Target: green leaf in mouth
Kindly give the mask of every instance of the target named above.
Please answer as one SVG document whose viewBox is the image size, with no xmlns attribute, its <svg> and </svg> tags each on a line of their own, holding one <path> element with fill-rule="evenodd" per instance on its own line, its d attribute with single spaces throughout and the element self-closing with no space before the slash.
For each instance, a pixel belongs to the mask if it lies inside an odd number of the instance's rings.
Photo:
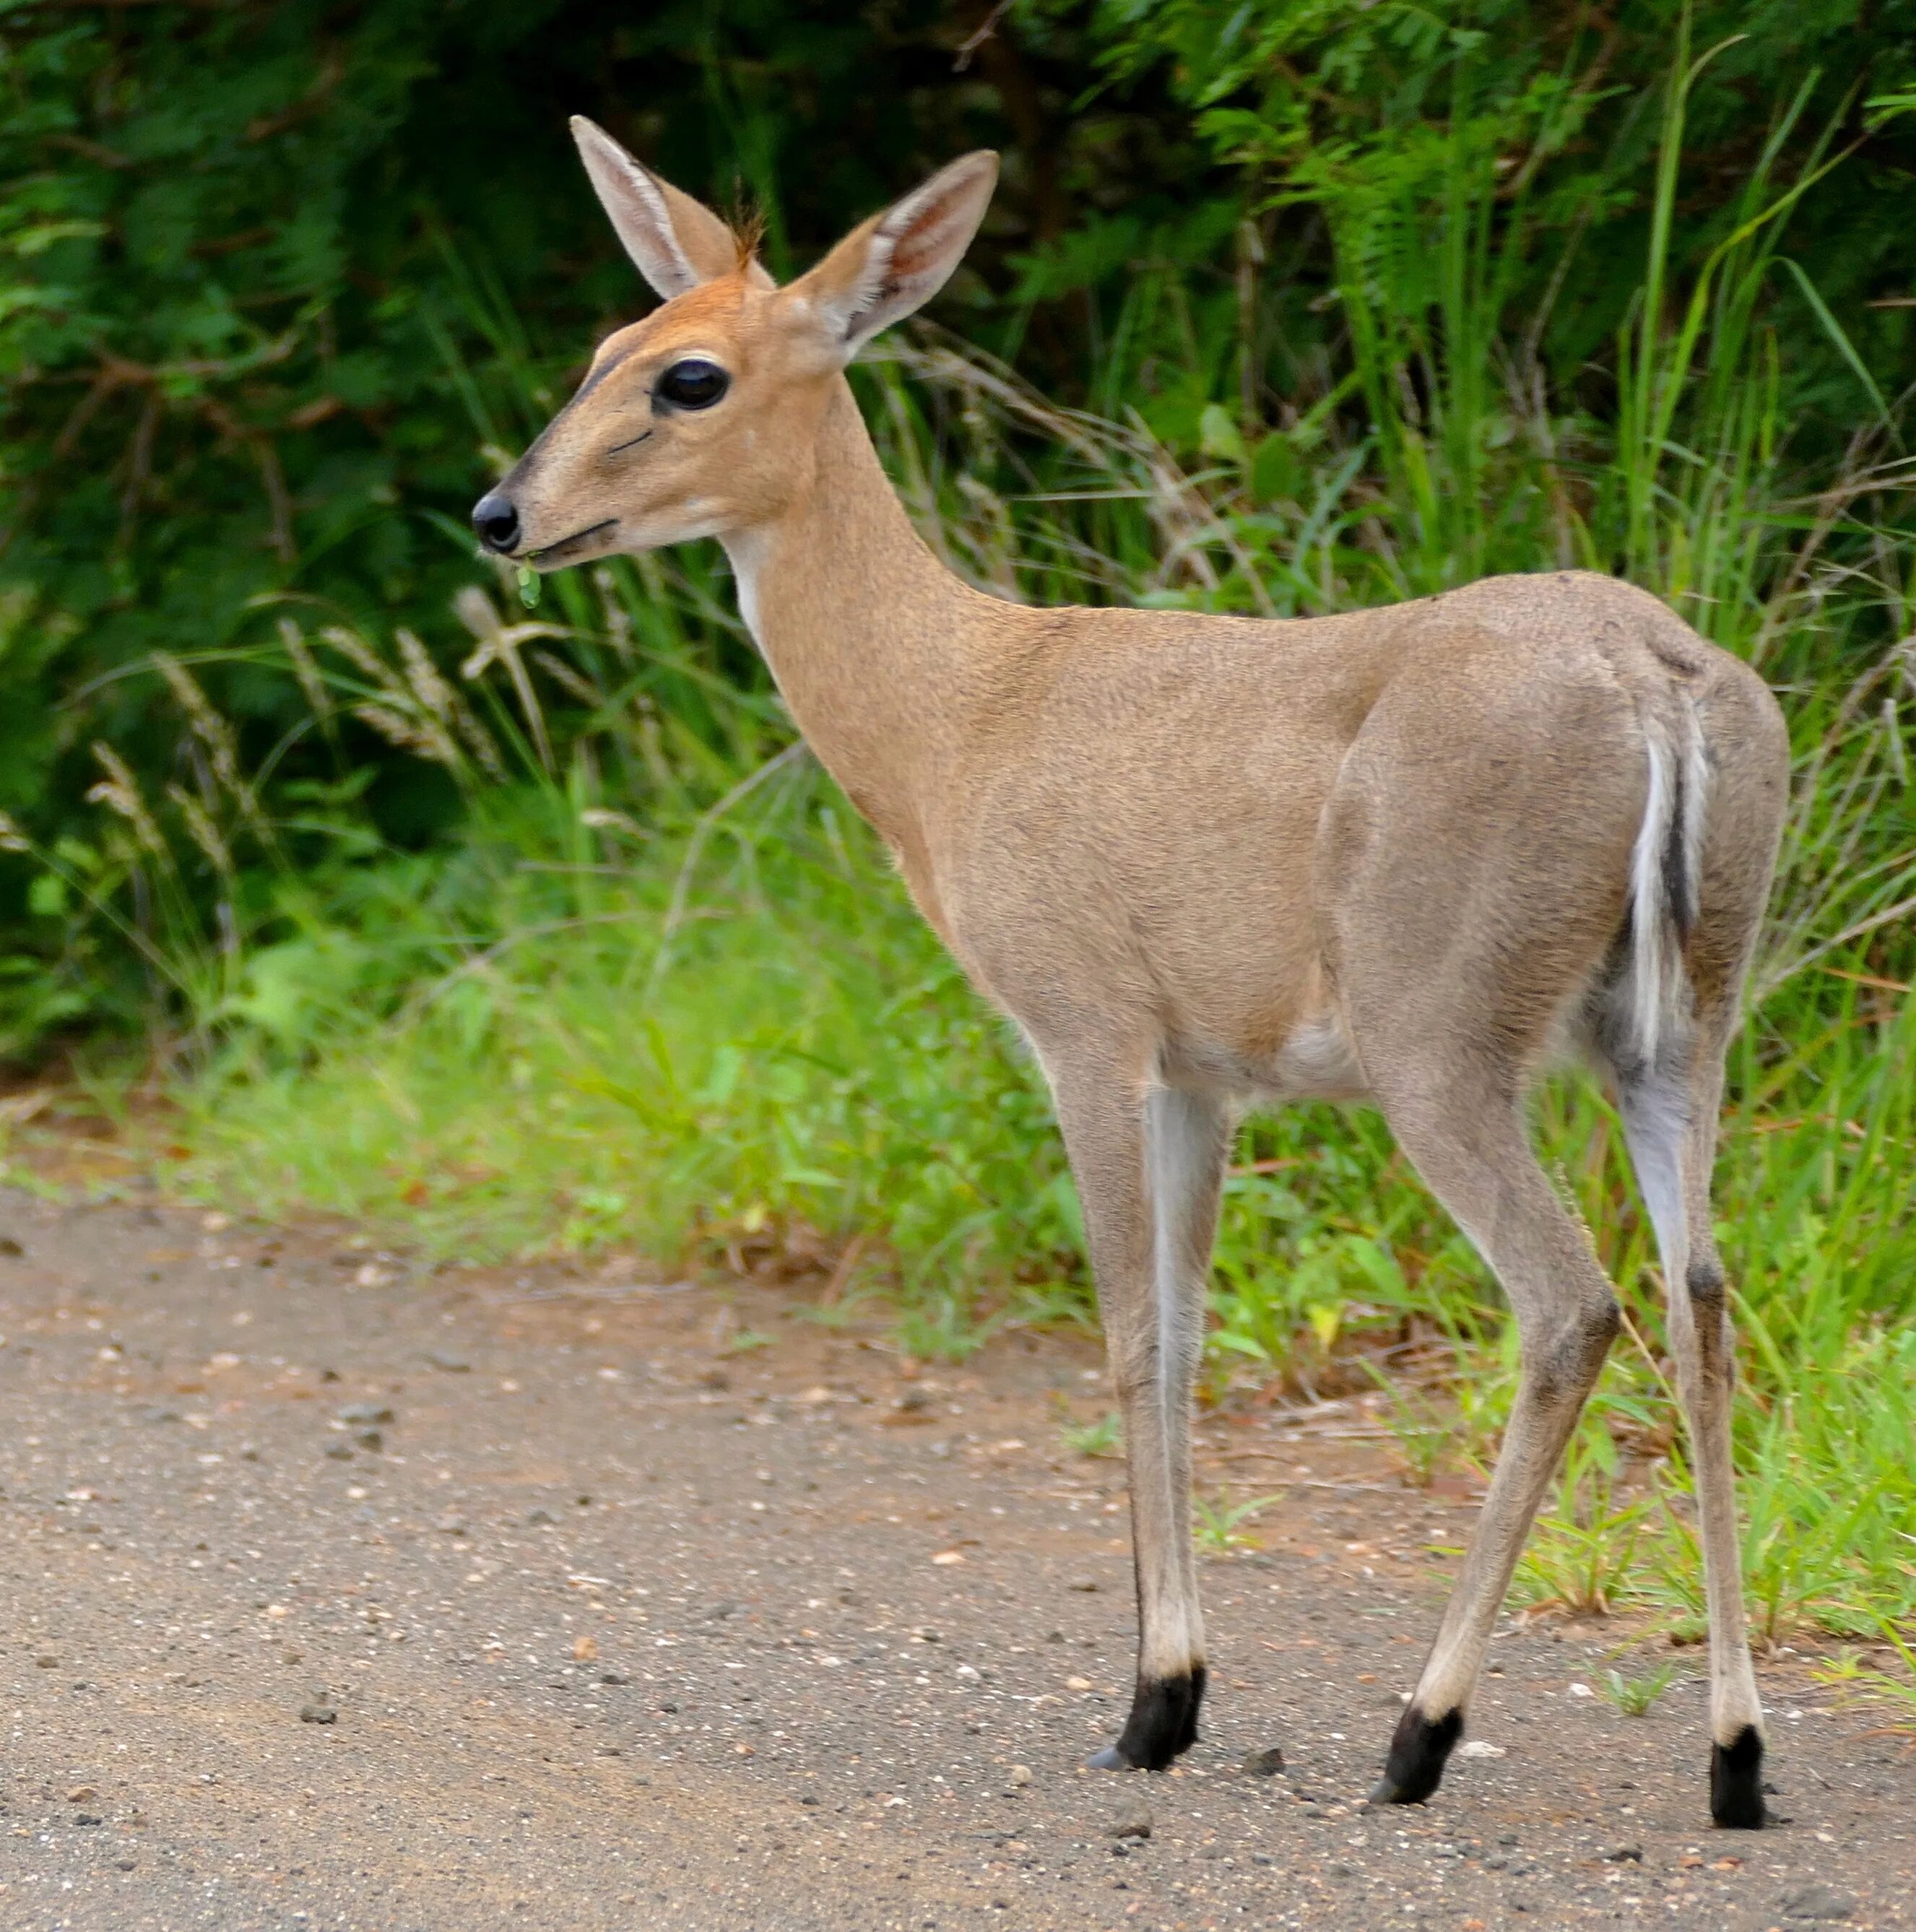
<svg viewBox="0 0 1916 1932">
<path fill-rule="evenodd" d="M 517 573 L 519 595 L 523 608 L 529 611 L 535 609 L 540 599 L 541 585 L 539 574 L 529 566 L 521 564 Z"/>
</svg>

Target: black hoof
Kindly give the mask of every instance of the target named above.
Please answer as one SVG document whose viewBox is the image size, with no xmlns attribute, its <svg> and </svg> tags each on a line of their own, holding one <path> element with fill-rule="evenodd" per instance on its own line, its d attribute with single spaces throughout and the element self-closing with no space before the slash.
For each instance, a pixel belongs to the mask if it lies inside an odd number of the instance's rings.
<svg viewBox="0 0 1916 1932">
<path fill-rule="evenodd" d="M 1450 1753 L 1462 1734 L 1463 1720 L 1462 1710 L 1453 1709 L 1438 1719 L 1429 1718 L 1414 1704 L 1405 1708 L 1395 1730 L 1383 1776 L 1369 1795 L 1372 1803 L 1402 1804 L 1423 1802 L 1437 1790 Z"/>
<path fill-rule="evenodd" d="M 1760 1829 L 1767 1823 L 1767 1814 L 1762 1786 L 1762 1769 L 1764 1750 L 1762 1739 L 1753 1726 L 1745 1726 L 1730 1745 L 1712 1744 L 1711 1766 L 1711 1808 L 1714 1823 L 1722 1828 Z"/>
<path fill-rule="evenodd" d="M 1197 1742 L 1197 1720 L 1207 1679 L 1204 1666 L 1199 1665 L 1187 1673 L 1164 1679 L 1139 1680 L 1126 1724 L 1117 1742 L 1100 1750 L 1087 1760 L 1087 1768 L 1160 1770 Z"/>
</svg>

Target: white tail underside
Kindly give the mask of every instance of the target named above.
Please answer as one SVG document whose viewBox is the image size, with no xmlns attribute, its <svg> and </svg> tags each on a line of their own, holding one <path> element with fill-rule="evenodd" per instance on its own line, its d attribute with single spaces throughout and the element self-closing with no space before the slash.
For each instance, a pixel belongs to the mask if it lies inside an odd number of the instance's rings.
<svg viewBox="0 0 1916 1932">
<path fill-rule="evenodd" d="M 1630 888 L 1633 945 L 1630 992 L 1630 1030 L 1633 1045 L 1644 1064 L 1651 1064 L 1681 1028 L 1690 1003 L 1682 955 L 1683 927 L 1695 918 L 1708 768 L 1699 721 L 1687 700 L 1678 700 L 1679 742 L 1674 742 L 1664 721 L 1645 715 L 1643 722 L 1649 777 L 1644 813 L 1633 854 Z M 1674 844 L 1680 880 L 1674 890 L 1669 856 Z"/>
</svg>

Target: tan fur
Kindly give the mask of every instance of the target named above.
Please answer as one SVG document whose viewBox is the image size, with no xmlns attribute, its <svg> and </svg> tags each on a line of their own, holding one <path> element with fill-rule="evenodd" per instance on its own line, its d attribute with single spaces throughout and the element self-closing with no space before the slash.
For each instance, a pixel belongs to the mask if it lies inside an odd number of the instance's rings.
<svg viewBox="0 0 1916 1932">
<path fill-rule="evenodd" d="M 1417 1700 L 1428 1713 L 1462 1711 L 1524 1534 L 1616 1323 L 1611 1286 L 1528 1148 L 1523 1096 L 1546 1059 L 1570 1048 L 1687 1120 L 1671 1242 L 1690 1254 L 1708 1244 L 1708 1165 L 1723 1053 L 1768 884 L 1783 813 L 1788 758 L 1780 716 L 1761 681 L 1637 589 L 1582 572 L 1504 578 L 1399 607 L 1286 622 L 1139 610 L 1025 608 L 967 587 L 919 540 L 886 480 L 841 370 L 851 350 L 943 280 L 982 212 L 990 167 L 972 156 L 856 231 L 811 274 L 780 290 L 699 232 L 710 278 L 603 344 L 583 387 L 500 487 L 520 520 L 516 554 L 544 566 L 714 533 L 732 556 L 747 620 L 799 726 L 826 767 L 891 847 L 916 903 L 979 988 L 1020 1023 L 1050 1079 L 1081 1195 L 1129 1439 L 1141 1591 L 1141 1700 L 1121 1754 L 1154 1762 L 1182 1746 L 1145 1708 L 1156 1685 L 1202 1669 L 1203 1642 L 1188 1530 L 1189 1416 L 1221 1168 L 1244 1106 L 1312 1095 L 1371 1099 L 1502 1280 L 1522 1330 L 1527 1373 L 1481 1528 Z M 1728 1470 L 1727 1355 L 1715 1316 L 1699 1348 L 1679 1277 L 1686 1385 L 1696 1385 L 1720 1675 L 1717 1724 L 1756 1721 L 1737 1597 Z M 1625 944 L 1633 920 L 1675 919 L 1638 850 L 1651 800 L 1651 745 L 1693 746 L 1708 787 L 1675 830 L 1698 906 L 1687 934 L 1669 927 L 1668 985 L 1636 984 L 1665 953 Z M 719 362 L 732 387 L 709 411 L 655 410 L 658 374 L 687 353 Z M 1668 1006 L 1669 1033 L 1639 1054 L 1630 1015 Z M 644 208 L 607 201 L 625 233 Z"/>
</svg>

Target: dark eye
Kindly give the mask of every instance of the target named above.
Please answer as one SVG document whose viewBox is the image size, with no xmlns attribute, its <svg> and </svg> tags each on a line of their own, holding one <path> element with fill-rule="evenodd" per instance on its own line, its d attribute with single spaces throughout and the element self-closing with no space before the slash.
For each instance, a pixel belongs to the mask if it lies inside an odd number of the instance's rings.
<svg viewBox="0 0 1916 1932">
<path fill-rule="evenodd" d="M 716 403 L 725 394 L 730 380 L 725 370 L 711 362 L 699 358 L 687 358 L 669 367 L 658 380 L 654 393 L 658 399 L 673 406 L 690 410 L 705 409 Z"/>
</svg>

